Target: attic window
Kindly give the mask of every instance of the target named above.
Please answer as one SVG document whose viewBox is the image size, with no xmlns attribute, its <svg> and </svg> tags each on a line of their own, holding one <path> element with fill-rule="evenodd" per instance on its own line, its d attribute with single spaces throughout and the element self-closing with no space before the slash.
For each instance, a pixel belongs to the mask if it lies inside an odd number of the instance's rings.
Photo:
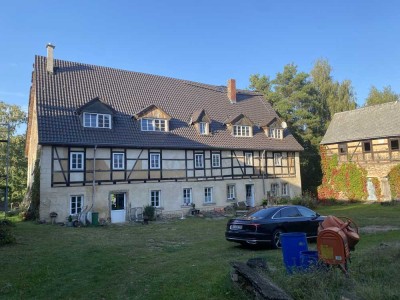
<svg viewBox="0 0 400 300">
<path fill-rule="evenodd" d="M 86 113 L 85 113 L 83 114 L 84 126 L 84 127 L 99 128 L 111 128 L 111 115 L 109 114 Z"/>
<path fill-rule="evenodd" d="M 208 123 L 204 122 L 200 122 L 199 125 L 199 133 L 202 135 L 207 135 L 209 132 L 208 128 L 208 126 L 209 128 Z"/>
<path fill-rule="evenodd" d="M 142 119 L 141 120 L 141 130 L 144 131 L 167 131 L 167 120 L 163 119 L 144 118 Z"/>
<path fill-rule="evenodd" d="M 282 139 L 283 133 L 282 135 L 283 131 L 281 128 L 277 128 L 271 127 L 273 128 L 269 128 L 268 132 L 268 136 L 275 139 Z"/>
<path fill-rule="evenodd" d="M 233 128 L 233 135 L 239 137 L 250 137 L 251 135 L 251 126 L 238 125 L 234 125 Z"/>
</svg>

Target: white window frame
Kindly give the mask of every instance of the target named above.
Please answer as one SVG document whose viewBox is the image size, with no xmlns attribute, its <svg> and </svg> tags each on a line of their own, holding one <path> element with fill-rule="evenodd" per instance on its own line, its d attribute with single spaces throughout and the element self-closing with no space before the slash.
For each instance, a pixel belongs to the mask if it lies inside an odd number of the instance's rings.
<svg viewBox="0 0 400 300">
<path fill-rule="evenodd" d="M 161 207 L 161 190 L 151 190 L 150 193 L 150 206 L 157 207 Z"/>
<path fill-rule="evenodd" d="M 272 127 L 274 128 L 269 128 L 269 137 L 276 139 L 282 139 L 282 131 L 284 130 L 277 128 Z"/>
<path fill-rule="evenodd" d="M 212 153 L 212 167 L 215 168 L 219 168 L 221 165 L 221 157 L 220 153 Z"/>
<path fill-rule="evenodd" d="M 253 153 L 249 152 L 245 152 L 245 165 L 248 166 L 252 166 L 253 164 Z"/>
<path fill-rule="evenodd" d="M 155 131 L 166 132 L 167 130 L 167 120 L 163 119 L 148 118 L 144 118 L 142 119 L 141 120 L 141 131 Z"/>
<path fill-rule="evenodd" d="M 71 195 L 70 198 L 70 206 L 69 214 L 71 215 L 75 215 L 79 214 L 82 210 L 84 201 L 84 196 L 82 195 Z"/>
<path fill-rule="evenodd" d="M 284 196 L 289 196 L 289 183 L 282 183 L 281 186 L 281 195 Z"/>
<path fill-rule="evenodd" d="M 89 113 L 84 112 L 83 117 L 83 121 L 84 127 L 97 128 L 106 128 L 111 129 L 111 115 L 109 114 Z"/>
<path fill-rule="evenodd" d="M 161 158 L 160 153 L 150 153 L 149 159 L 149 163 L 150 169 L 160 169 L 161 167 Z"/>
<path fill-rule="evenodd" d="M 202 135 L 207 135 L 209 131 L 208 130 L 208 123 L 206 122 L 199 122 L 199 133 Z"/>
<path fill-rule="evenodd" d="M 279 183 L 271 183 L 271 196 L 276 197 L 280 196 L 279 195 L 279 191 L 280 187 Z"/>
<path fill-rule="evenodd" d="M 241 125 L 233 125 L 233 135 L 237 137 L 250 137 L 251 135 L 251 126 Z"/>
<path fill-rule="evenodd" d="M 236 185 L 234 184 L 228 184 L 227 187 L 227 200 L 235 200 L 236 198 Z"/>
<path fill-rule="evenodd" d="M 75 151 L 70 153 L 70 170 L 73 171 L 80 171 L 84 170 L 84 152 L 79 152 Z M 80 159 L 79 159 L 78 157 L 80 157 Z M 80 162 L 78 161 L 80 160 Z"/>
<path fill-rule="evenodd" d="M 204 167 L 204 154 L 202 153 L 195 153 L 195 168 L 198 169 L 203 169 Z"/>
<path fill-rule="evenodd" d="M 283 157 L 282 153 L 278 152 L 276 153 L 274 153 L 274 166 L 282 166 L 282 157 Z"/>
<path fill-rule="evenodd" d="M 213 203 L 213 188 L 211 187 L 205 187 L 204 190 L 204 203 L 207 204 Z"/>
<path fill-rule="evenodd" d="M 113 155 L 113 160 L 112 167 L 113 165 L 113 170 L 123 170 L 125 167 L 125 154 L 121 152 L 114 152 Z"/>
<path fill-rule="evenodd" d="M 192 196 L 192 188 L 183 188 L 183 205 L 188 206 L 189 206 L 193 203 Z"/>
</svg>

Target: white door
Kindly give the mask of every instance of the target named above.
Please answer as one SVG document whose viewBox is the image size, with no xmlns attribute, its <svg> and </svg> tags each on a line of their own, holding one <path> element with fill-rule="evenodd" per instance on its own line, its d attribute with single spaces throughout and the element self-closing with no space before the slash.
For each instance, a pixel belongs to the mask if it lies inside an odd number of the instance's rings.
<svg viewBox="0 0 400 300">
<path fill-rule="evenodd" d="M 126 221 L 126 194 L 124 193 L 115 193 L 111 195 L 111 223 L 122 223 Z"/>
<path fill-rule="evenodd" d="M 252 184 L 247 184 L 246 187 L 246 202 L 248 206 L 253 207 L 254 207 L 254 185 Z"/>
</svg>

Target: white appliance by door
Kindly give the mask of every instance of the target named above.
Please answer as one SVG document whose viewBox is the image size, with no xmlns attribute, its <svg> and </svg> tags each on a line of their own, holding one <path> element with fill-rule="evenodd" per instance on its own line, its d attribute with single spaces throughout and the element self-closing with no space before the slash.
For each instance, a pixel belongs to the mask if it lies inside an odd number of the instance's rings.
<svg viewBox="0 0 400 300">
<path fill-rule="evenodd" d="M 126 221 L 126 193 L 115 193 L 111 194 L 111 223 L 122 223 Z"/>
</svg>

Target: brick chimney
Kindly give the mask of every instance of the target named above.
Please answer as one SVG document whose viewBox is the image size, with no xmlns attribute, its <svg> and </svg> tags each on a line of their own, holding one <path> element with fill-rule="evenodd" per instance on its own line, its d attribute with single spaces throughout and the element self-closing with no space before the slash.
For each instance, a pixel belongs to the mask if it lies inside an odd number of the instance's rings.
<svg viewBox="0 0 400 300">
<path fill-rule="evenodd" d="M 228 97 L 231 102 L 232 103 L 236 103 L 236 83 L 235 79 L 229 79 L 228 82 L 227 89 L 228 93 Z"/>
<path fill-rule="evenodd" d="M 53 74 L 54 72 L 54 64 L 53 51 L 55 47 L 55 46 L 50 43 L 49 42 L 46 46 L 47 50 L 47 64 L 46 69 L 48 73 Z"/>
</svg>

